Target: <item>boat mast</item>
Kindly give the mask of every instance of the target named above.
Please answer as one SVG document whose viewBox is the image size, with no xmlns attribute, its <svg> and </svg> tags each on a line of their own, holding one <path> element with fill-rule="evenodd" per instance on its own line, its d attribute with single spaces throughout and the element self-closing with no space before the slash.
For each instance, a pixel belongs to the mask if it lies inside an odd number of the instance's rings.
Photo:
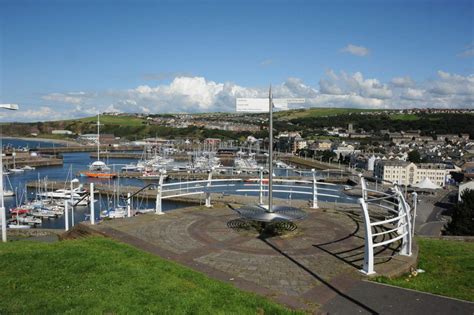
<svg viewBox="0 0 474 315">
<path fill-rule="evenodd" d="M 100 115 L 98 112 L 97 119 L 97 159 L 99 162 L 100 158 L 100 124 L 99 115 Z"/>
</svg>

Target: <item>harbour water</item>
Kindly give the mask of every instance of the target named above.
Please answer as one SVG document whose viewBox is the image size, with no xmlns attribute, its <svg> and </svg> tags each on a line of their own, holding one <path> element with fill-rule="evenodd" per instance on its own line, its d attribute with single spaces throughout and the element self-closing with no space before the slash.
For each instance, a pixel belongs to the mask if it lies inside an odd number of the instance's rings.
<svg viewBox="0 0 474 315">
<path fill-rule="evenodd" d="M 110 180 L 85 178 L 76 176 L 79 172 L 87 169 L 89 165 L 95 160 L 89 157 L 89 152 L 83 153 L 69 153 L 63 154 L 63 165 L 54 167 L 43 167 L 17 174 L 10 174 L 4 181 L 5 189 L 13 189 L 17 193 L 15 197 L 5 197 L 6 211 L 20 203 L 20 199 L 34 199 L 36 192 L 30 189 L 25 194 L 25 187 L 28 182 L 46 179 L 50 181 L 64 181 L 64 188 L 68 189 L 72 173 L 72 178 L 77 178 L 86 188 L 90 182 L 113 185 L 118 186 L 117 180 L 121 185 L 141 187 L 154 181 L 129 178 L 121 178 Z M 14 139 L 3 139 L 3 145 L 17 148 L 22 147 L 36 148 L 38 146 L 44 147 L 61 146 L 61 144 L 56 144 L 33 140 L 33 141 Z M 342 193 L 342 186 L 338 186 L 340 192 L 332 192 L 329 194 L 334 194 L 339 196 L 339 198 L 327 197 L 320 197 L 319 200 L 324 201 L 343 203 L 355 203 L 355 198 L 349 197 Z M 52 219 L 44 219 L 42 225 L 43 228 L 64 228 L 64 216 Z M 111 206 L 111 201 L 105 196 L 100 196 L 96 205 L 96 219 L 101 211 L 107 209 Z M 122 166 L 137 161 L 130 159 L 110 159 L 107 164 L 118 171 Z M 83 221 L 89 212 L 89 207 L 76 207 L 74 210 L 74 222 Z M 291 199 L 310 199 L 311 197 L 307 195 L 299 195 L 288 193 L 274 193 L 274 197 L 287 199 L 291 204 Z M 163 200 L 162 207 L 164 211 L 168 211 L 186 206 L 185 205 L 171 200 Z M 143 208 L 154 208 L 156 202 L 143 200 L 134 200 L 135 206 Z M 275 169 L 276 175 L 283 175 L 287 173 L 285 170 Z M 247 192 L 246 195 L 257 197 L 258 192 Z M 238 183 L 237 187 L 246 185 L 243 183 Z M 295 175 L 294 171 L 290 171 L 289 175 Z"/>
</svg>

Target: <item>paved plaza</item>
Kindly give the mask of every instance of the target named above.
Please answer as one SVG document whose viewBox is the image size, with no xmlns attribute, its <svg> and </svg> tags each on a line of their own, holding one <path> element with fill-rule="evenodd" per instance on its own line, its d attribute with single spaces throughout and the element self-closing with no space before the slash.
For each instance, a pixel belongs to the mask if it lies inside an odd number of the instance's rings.
<svg viewBox="0 0 474 315">
<path fill-rule="evenodd" d="M 235 212 L 222 204 L 216 204 L 213 208 L 193 207 L 170 211 L 163 215 L 148 214 L 126 219 L 109 220 L 92 227 L 96 231 L 157 255 L 177 262 L 207 274 L 213 278 L 232 283 L 241 289 L 261 294 L 295 309 L 303 309 L 310 312 L 337 312 L 337 304 L 349 310 L 359 310 L 366 313 L 381 312 L 380 305 L 367 305 L 357 288 L 363 286 L 378 293 L 396 289 L 366 282 L 364 277 L 359 271 L 363 262 L 364 244 L 364 227 L 358 214 L 358 208 L 347 207 L 341 211 L 318 209 L 306 209 L 309 215 L 305 220 L 298 222 L 298 229 L 280 236 L 269 237 L 258 233 L 254 228 L 246 228 L 245 223 L 239 220 Z M 415 262 L 414 257 L 410 258 L 399 256 L 391 257 L 395 248 L 387 247 L 377 253 L 375 270 L 381 273 L 395 270 L 399 272 L 406 270 Z"/>
<path fill-rule="evenodd" d="M 332 281 L 348 287 L 355 279 L 362 277 L 357 270 L 362 266 L 364 246 L 363 235 L 364 230 L 360 218 L 349 211 L 341 212 L 330 210 L 308 210 L 308 218 L 298 223 L 298 229 L 280 237 L 263 237 L 254 229 L 245 229 L 235 212 L 221 204 L 213 208 L 193 207 L 172 211 L 160 216 L 154 214 L 138 216 L 129 219 L 106 221 L 96 227 L 101 231 L 113 237 L 155 253 L 163 257 L 177 261 L 222 280 L 234 282 L 237 286 L 264 294 L 294 307 L 307 309 L 320 304 L 335 295 L 322 284 L 326 281 Z M 391 251 L 387 250 L 386 256 L 391 255 Z"/>
</svg>

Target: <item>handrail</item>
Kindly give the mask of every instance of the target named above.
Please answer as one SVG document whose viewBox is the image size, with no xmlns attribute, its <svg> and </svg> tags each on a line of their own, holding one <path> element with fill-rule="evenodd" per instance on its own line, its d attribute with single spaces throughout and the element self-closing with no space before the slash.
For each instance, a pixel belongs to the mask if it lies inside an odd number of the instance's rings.
<svg viewBox="0 0 474 315">
<path fill-rule="evenodd" d="M 399 230 L 400 228 L 405 226 L 406 224 L 400 226 L 389 230 L 385 230 L 381 232 L 371 234 L 373 235 L 371 236 L 378 236 L 392 233 Z"/>
<path fill-rule="evenodd" d="M 402 218 L 406 217 L 408 215 L 405 213 L 403 214 L 393 218 L 388 219 L 383 221 L 379 221 L 371 222 L 370 226 L 376 226 L 393 222 L 401 219 Z"/>
<path fill-rule="evenodd" d="M 389 239 L 385 241 L 377 243 L 374 243 L 373 245 L 374 249 L 375 247 L 379 247 L 387 244 L 395 242 L 401 239 L 406 236 L 408 232 L 406 232 L 392 239 Z"/>
<path fill-rule="evenodd" d="M 362 188 L 362 198 L 358 199 L 361 206 L 365 228 L 365 251 L 363 268 L 361 271 L 366 274 L 371 274 L 375 273 L 374 268 L 374 248 L 395 242 L 401 239 L 401 245 L 399 250 L 399 254 L 409 256 L 412 254 L 412 224 L 414 225 L 415 216 L 410 214 L 411 209 L 404 197 L 398 185 L 393 184 L 393 193 L 388 193 L 376 191 L 367 188 L 364 177 L 360 176 L 360 180 Z M 397 215 L 388 219 L 378 221 L 374 221 L 374 217 L 369 214 L 369 210 L 376 211 L 383 211 Z M 379 226 L 392 223 L 395 227 L 379 232 L 373 230 L 374 226 Z M 389 239 L 374 244 L 373 238 L 381 235 L 388 235 Z M 368 192 L 375 192 L 381 194 L 383 197 L 374 197 L 368 196 Z M 394 232 L 400 232 L 398 236 L 389 235 Z"/>
</svg>

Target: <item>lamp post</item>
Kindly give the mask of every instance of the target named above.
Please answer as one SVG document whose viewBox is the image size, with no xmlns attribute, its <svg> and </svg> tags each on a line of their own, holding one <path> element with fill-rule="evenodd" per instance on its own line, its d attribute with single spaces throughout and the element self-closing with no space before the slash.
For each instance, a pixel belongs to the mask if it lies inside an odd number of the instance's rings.
<svg viewBox="0 0 474 315">
<path fill-rule="evenodd" d="M 3 174 L 3 145 L 0 137 L 0 211 L 2 230 L 2 240 L 3 242 L 7 242 L 7 231 L 6 214 L 4 200 Z M 11 110 L 18 110 L 19 108 L 17 104 L 0 104 L 0 108 Z"/>
</svg>

